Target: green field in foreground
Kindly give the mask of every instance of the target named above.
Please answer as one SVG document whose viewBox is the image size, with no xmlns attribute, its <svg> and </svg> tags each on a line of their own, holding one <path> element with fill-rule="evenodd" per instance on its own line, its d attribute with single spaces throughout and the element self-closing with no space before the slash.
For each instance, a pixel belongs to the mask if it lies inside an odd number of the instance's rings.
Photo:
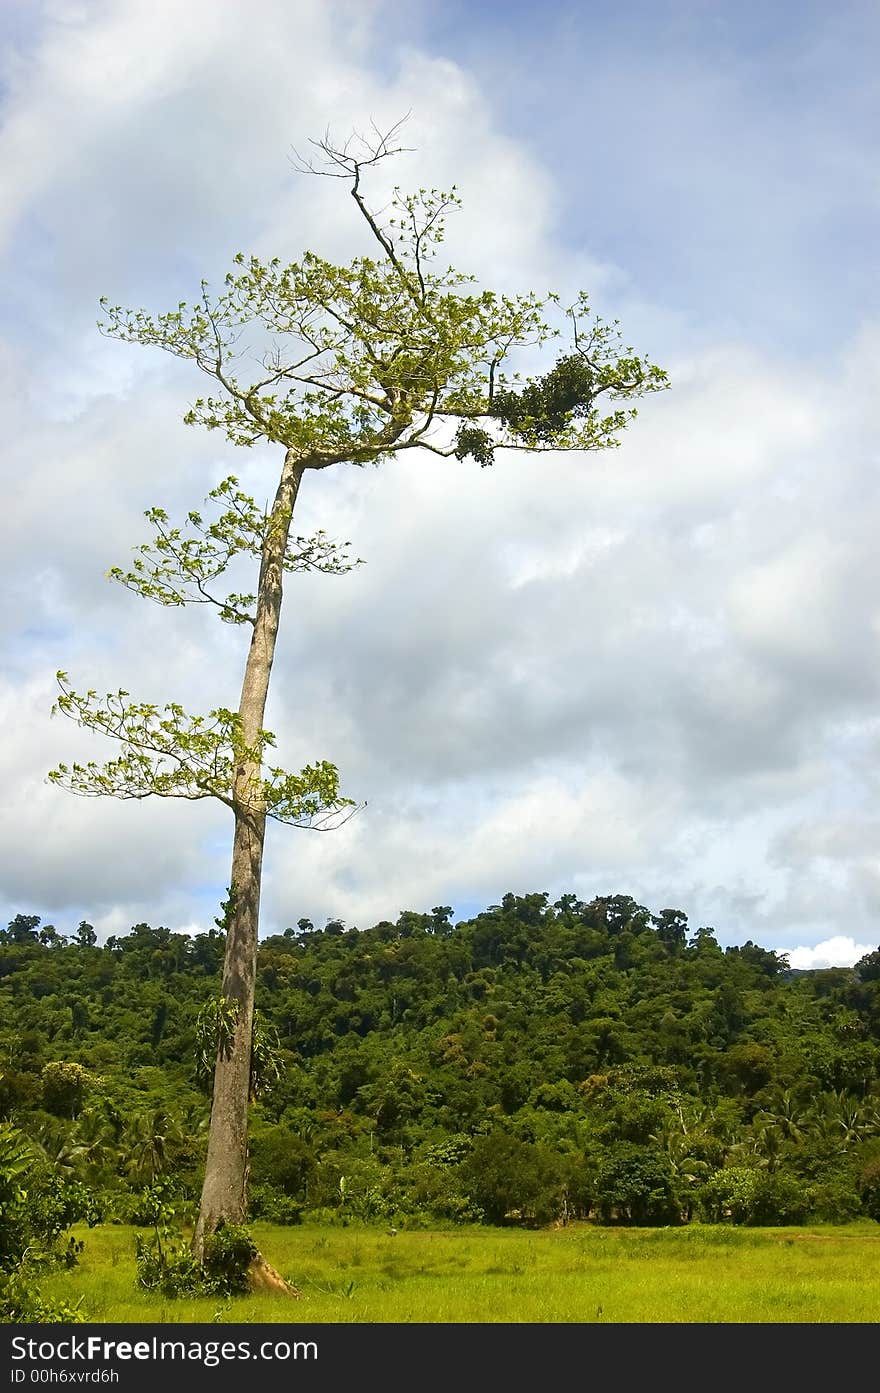
<svg viewBox="0 0 880 1393">
<path fill-rule="evenodd" d="M 40 1282 L 44 1294 L 76 1304 L 90 1321 L 123 1322 L 531 1322 L 875 1322 L 880 1320 L 880 1226 L 866 1222 L 847 1226 L 804 1229 L 738 1229 L 694 1225 L 680 1229 L 604 1229 L 586 1225 L 543 1231 L 468 1229 L 387 1233 L 383 1229 L 303 1226 L 286 1228 L 257 1223 L 252 1230 L 265 1256 L 302 1292 L 299 1300 L 277 1295 L 170 1300 L 137 1289 L 134 1258 L 135 1229 L 112 1225 L 80 1232 L 87 1245 L 78 1268 L 49 1275 Z"/>
</svg>

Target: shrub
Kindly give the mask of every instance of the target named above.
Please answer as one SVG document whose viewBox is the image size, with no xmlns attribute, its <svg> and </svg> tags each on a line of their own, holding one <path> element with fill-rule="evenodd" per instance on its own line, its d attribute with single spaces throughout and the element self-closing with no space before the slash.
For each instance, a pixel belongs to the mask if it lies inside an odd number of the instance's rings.
<svg viewBox="0 0 880 1393">
<path fill-rule="evenodd" d="M 810 1211 L 815 1218 L 822 1221 L 837 1224 L 846 1223 L 858 1217 L 862 1208 L 860 1198 L 852 1181 L 836 1178 L 813 1184 L 809 1191 Z"/>
<path fill-rule="evenodd" d="M 761 1174 L 753 1193 L 751 1212 L 746 1222 L 752 1225 L 780 1226 L 801 1224 L 806 1220 L 810 1207 L 810 1195 L 802 1181 L 786 1173 Z"/>
<path fill-rule="evenodd" d="M 42 1169 L 35 1172 L 29 1188 L 28 1217 L 34 1231 L 47 1246 L 51 1246 L 75 1223 L 86 1222 L 90 1228 L 104 1221 L 104 1206 L 99 1197 L 81 1182 L 60 1177 L 56 1172 Z"/>
<path fill-rule="evenodd" d="M 201 1274 L 199 1265 L 181 1236 L 175 1237 L 166 1232 L 163 1239 L 138 1236 L 135 1243 L 137 1278 L 138 1285 L 149 1291 L 158 1291 L 167 1296 L 172 1297 L 196 1294 Z"/>
<path fill-rule="evenodd" d="M 755 1226 L 775 1226 L 799 1224 L 807 1219 L 815 1194 L 798 1178 L 782 1172 L 769 1173 L 753 1167 L 733 1167 L 717 1170 L 698 1191 L 697 1202 L 703 1217 L 709 1222 L 726 1222 Z"/>
<path fill-rule="evenodd" d="M 406 1190 L 399 1195 L 400 1208 L 405 1214 L 408 1227 L 416 1219 L 427 1222 L 431 1220 L 451 1221 L 457 1223 L 478 1223 L 483 1215 L 464 1191 L 461 1178 L 451 1167 L 426 1161 L 416 1161 L 408 1167 L 405 1177 Z"/>
<path fill-rule="evenodd" d="M 483 1212 L 489 1223 L 501 1224 L 508 1216 L 539 1223 L 549 1222 L 562 1212 L 565 1184 L 564 1165 L 559 1155 L 544 1145 L 525 1142 L 502 1131 L 496 1131 L 477 1139 L 471 1154 L 459 1167 L 458 1176 L 465 1195 L 472 1205 Z"/>
<path fill-rule="evenodd" d="M 179 1218 L 186 1217 L 191 1206 L 190 1198 L 181 1188 L 174 1177 L 162 1177 L 154 1183 L 121 1197 L 118 1203 L 119 1217 L 121 1221 L 137 1227 L 155 1227 L 164 1216 L 174 1215 Z"/>
<path fill-rule="evenodd" d="M 321 1162 L 308 1192 L 313 1207 L 334 1207 L 341 1217 L 367 1222 L 386 1222 L 393 1217 L 398 1202 L 394 1193 L 395 1177 L 390 1167 L 374 1155 L 360 1156 L 338 1152 L 327 1152 Z"/>
<path fill-rule="evenodd" d="M 672 1172 L 666 1155 L 657 1149 L 623 1141 L 612 1144 L 599 1158 L 593 1178 L 593 1192 L 596 1209 L 601 1221 L 649 1225 L 677 1223 L 681 1218 L 680 1206 L 674 1192 Z"/>
<path fill-rule="evenodd" d="M 248 1290 L 248 1270 L 258 1251 L 253 1239 L 243 1226 L 223 1224 L 205 1240 L 203 1268 L 206 1280 L 213 1292 L 224 1295 L 240 1294 Z"/>
<path fill-rule="evenodd" d="M 278 1190 L 291 1197 L 303 1197 L 307 1186 L 315 1171 L 315 1157 L 312 1148 L 283 1125 L 275 1125 L 261 1129 L 255 1129 L 250 1144 L 251 1179 L 255 1186 L 266 1186 Z"/>
<path fill-rule="evenodd" d="M 84 1317 L 77 1307 L 45 1299 L 24 1270 L 14 1273 L 0 1273 L 0 1324 L 36 1324 L 75 1323 L 82 1322 Z"/>
<path fill-rule="evenodd" d="M 736 1224 L 748 1224 L 754 1200 L 754 1194 L 759 1178 L 759 1172 L 753 1167 L 730 1166 L 717 1170 L 697 1191 L 697 1206 L 702 1218 L 711 1223 L 730 1222 Z"/>
<path fill-rule="evenodd" d="M 0 1128 L 0 1270 L 13 1268 L 18 1264 L 29 1242 L 30 1227 L 27 1221 L 27 1193 L 25 1179 L 34 1162 L 33 1152 L 23 1135 L 14 1127 L 4 1124 Z"/>
<path fill-rule="evenodd" d="M 270 1185 L 254 1185 L 249 1188 L 248 1209 L 251 1218 L 261 1218 L 270 1222 L 282 1225 L 296 1225 L 302 1222 L 303 1205 L 302 1201 L 292 1198 L 282 1190 Z"/>
<path fill-rule="evenodd" d="M 880 1222 L 880 1156 L 869 1159 L 864 1165 L 859 1176 L 858 1187 L 862 1209 L 868 1217 Z"/>
<path fill-rule="evenodd" d="M 256 1246 L 244 1227 L 224 1224 L 205 1240 L 204 1260 L 201 1264 L 192 1253 L 183 1235 L 166 1220 L 156 1226 L 156 1232 L 152 1238 L 139 1237 L 136 1241 L 136 1260 L 139 1285 L 148 1290 L 157 1290 L 169 1297 L 208 1295 L 232 1296 L 248 1290 L 248 1269 L 257 1252 Z"/>
<path fill-rule="evenodd" d="M 84 1217 L 91 1219 L 88 1194 L 82 1186 L 63 1182 L 40 1166 L 26 1137 L 13 1127 L 3 1124 L 0 1128 L 0 1321 L 7 1323 L 40 1323 L 81 1320 L 73 1308 L 45 1300 L 34 1282 L 35 1273 L 57 1264 L 74 1265 L 84 1245 L 70 1236 L 64 1248 L 58 1248 L 59 1240 L 71 1223 Z"/>
</svg>

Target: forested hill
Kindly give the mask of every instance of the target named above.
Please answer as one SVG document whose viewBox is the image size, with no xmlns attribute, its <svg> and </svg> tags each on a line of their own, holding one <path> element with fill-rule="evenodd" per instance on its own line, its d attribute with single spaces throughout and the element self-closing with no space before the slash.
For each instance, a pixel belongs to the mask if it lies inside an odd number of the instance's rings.
<svg viewBox="0 0 880 1393">
<path fill-rule="evenodd" d="M 535 894 L 505 899 L 456 926 L 446 906 L 356 931 L 335 920 L 320 929 L 305 921 L 260 943 L 258 981 L 262 1078 L 254 1112 L 251 1187 L 253 1213 L 294 1221 L 301 1212 L 399 1222 L 458 1220 L 545 1222 L 574 1214 L 636 1222 L 673 1222 L 683 1217 L 769 1222 L 880 1216 L 880 948 L 852 968 L 792 974 L 784 958 L 752 943 L 722 950 L 710 928 L 690 933 L 685 915 L 672 909 L 653 914 L 624 895 L 581 901 Z M 195 1195 L 208 1105 L 197 1060 L 205 1051 L 205 1005 L 217 1000 L 224 939 L 219 929 L 193 938 L 143 924 L 99 947 L 85 922 L 69 940 L 35 916 L 19 915 L 0 936 L 0 1116 L 38 1144 L 47 1166 L 87 1183 L 110 1212 L 135 1213 L 143 1195 L 156 1182 Z"/>
</svg>

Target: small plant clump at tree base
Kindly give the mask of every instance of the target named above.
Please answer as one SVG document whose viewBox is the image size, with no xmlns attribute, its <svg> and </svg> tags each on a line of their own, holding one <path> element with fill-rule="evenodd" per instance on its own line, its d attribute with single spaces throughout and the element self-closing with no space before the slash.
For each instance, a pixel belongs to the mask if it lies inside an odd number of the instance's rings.
<svg viewBox="0 0 880 1393">
<path fill-rule="evenodd" d="M 253 1239 L 244 1226 L 221 1223 L 205 1238 L 200 1258 L 196 1256 L 190 1243 L 185 1240 L 178 1222 L 177 1210 L 170 1198 L 170 1187 L 158 1184 L 145 1197 L 146 1215 L 153 1231 L 151 1237 L 139 1237 L 136 1241 L 137 1283 L 147 1291 L 156 1291 L 167 1297 L 215 1295 L 225 1297 L 240 1295 L 253 1288 L 282 1291 L 293 1296 L 300 1295 L 260 1255 Z"/>
<path fill-rule="evenodd" d="M 566 309 L 555 294 L 509 295 L 478 287 L 474 277 L 438 265 L 446 216 L 460 203 L 454 189 L 395 193 L 387 218 L 370 208 L 362 185 L 371 168 L 399 152 L 398 127 L 372 138 L 353 137 L 341 147 L 324 138 L 302 171 L 338 179 L 347 188 L 371 242 L 370 252 L 341 267 L 310 251 L 291 264 L 239 254 L 219 293 L 203 282 L 199 299 L 156 316 L 104 302 L 103 332 L 123 341 L 157 348 L 194 363 L 212 385 L 186 412 L 185 422 L 223 431 L 232 445 L 274 444 L 281 466 L 270 506 L 263 510 L 231 474 L 209 492 L 206 512 L 194 509 L 178 525 L 158 506 L 146 511 L 155 536 L 141 547 L 131 568 L 113 567 L 111 577 L 137 594 L 169 608 L 201 603 L 250 633 L 238 708 L 191 715 L 173 700 L 161 706 L 137 701 L 124 688 L 103 698 L 91 690 L 79 694 L 62 672 L 57 708 L 80 725 L 116 740 L 121 752 L 107 763 L 61 764 L 49 778 L 79 795 L 140 799 L 150 796 L 220 800 L 233 817 L 232 888 L 222 986 L 222 1038 L 216 1053 L 208 1150 L 193 1251 L 204 1262 L 207 1238 L 221 1225 L 238 1227 L 246 1216 L 248 1126 L 260 894 L 267 818 L 312 831 L 339 828 L 355 810 L 333 764 L 322 758 L 293 774 L 272 762 L 273 736 L 263 725 L 286 576 L 305 570 L 341 576 L 359 563 L 322 532 L 303 538 L 291 530 L 294 511 L 305 475 L 341 464 L 363 466 L 409 452 L 491 466 L 499 449 L 536 453 L 604 450 L 614 447 L 636 413 L 633 401 L 667 386 L 666 372 L 622 344 L 617 326 L 594 315 L 583 292 Z M 252 592 L 225 592 L 220 579 L 235 557 L 251 557 L 257 572 Z M 555 356 L 545 375 L 522 379 L 516 369 L 517 353 L 544 348 Z M 265 346 L 260 374 L 253 379 L 251 345 L 238 347 L 244 329 L 260 335 Z"/>
</svg>

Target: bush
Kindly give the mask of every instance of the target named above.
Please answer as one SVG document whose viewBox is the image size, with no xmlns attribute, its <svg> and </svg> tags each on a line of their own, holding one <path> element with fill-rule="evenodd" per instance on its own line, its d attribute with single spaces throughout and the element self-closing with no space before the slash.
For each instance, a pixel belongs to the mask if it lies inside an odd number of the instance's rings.
<svg viewBox="0 0 880 1393">
<path fill-rule="evenodd" d="M 46 1245 L 51 1246 L 75 1223 L 86 1222 L 90 1229 L 105 1219 L 104 1206 L 98 1196 L 81 1182 L 62 1178 L 55 1172 L 43 1169 L 35 1173 L 29 1189 L 28 1216 L 34 1231 Z"/>
<path fill-rule="evenodd" d="M 138 1236 L 135 1242 L 137 1278 L 138 1285 L 149 1291 L 158 1291 L 167 1296 L 174 1297 L 195 1294 L 200 1274 L 200 1267 L 181 1236 L 176 1238 L 166 1233 L 163 1240 Z"/>
<path fill-rule="evenodd" d="M 810 1211 L 817 1220 L 837 1224 L 844 1224 L 858 1217 L 862 1208 L 860 1198 L 852 1181 L 848 1182 L 843 1179 L 833 1179 L 813 1184 L 809 1189 Z"/>
<path fill-rule="evenodd" d="M 205 1240 L 203 1264 L 193 1255 L 185 1239 L 169 1220 L 156 1225 L 155 1235 L 151 1238 L 139 1237 L 136 1241 L 136 1261 L 139 1285 L 148 1290 L 156 1290 L 169 1297 L 208 1295 L 232 1296 L 248 1290 L 248 1269 L 257 1252 L 256 1246 L 244 1227 L 224 1224 Z"/>
<path fill-rule="evenodd" d="M 287 1127 L 279 1124 L 255 1130 L 250 1142 L 251 1179 L 254 1185 L 271 1187 L 293 1198 L 304 1198 L 306 1188 L 315 1171 L 315 1158 L 313 1150 Z"/>
<path fill-rule="evenodd" d="M 594 1201 L 600 1219 L 606 1223 L 615 1222 L 642 1225 L 663 1225 L 681 1222 L 681 1207 L 675 1196 L 671 1169 L 666 1155 L 657 1149 L 622 1141 L 613 1144 L 600 1156 L 593 1178 Z"/>
<path fill-rule="evenodd" d="M 0 1274 L 0 1324 L 35 1324 L 76 1323 L 84 1321 L 84 1317 L 78 1309 L 62 1303 L 46 1300 L 27 1275 L 21 1272 Z"/>
<path fill-rule="evenodd" d="M 338 1152 L 328 1152 L 317 1169 L 309 1193 L 312 1204 L 317 1207 L 335 1207 L 340 1217 L 367 1222 L 386 1222 L 393 1218 L 397 1205 L 397 1199 L 394 1193 L 395 1177 L 390 1167 L 374 1155 L 360 1156 Z"/>
<path fill-rule="evenodd" d="M 762 1174 L 753 1192 L 751 1212 L 746 1222 L 755 1226 L 777 1226 L 802 1224 L 806 1220 L 810 1207 L 810 1197 L 808 1191 L 800 1180 L 788 1174 L 776 1172 L 772 1174 Z"/>
<path fill-rule="evenodd" d="M 40 1166 L 26 1137 L 13 1127 L 2 1123 L 0 1127 L 0 1321 L 7 1323 L 49 1323 L 82 1319 L 73 1308 L 44 1300 L 33 1279 L 38 1272 L 59 1264 L 74 1266 L 84 1244 L 71 1236 L 62 1249 L 58 1242 L 71 1223 L 83 1218 L 93 1219 L 88 1193 L 83 1186 L 64 1182 Z"/>
<path fill-rule="evenodd" d="M 528 1143 L 504 1132 L 496 1131 L 477 1139 L 470 1157 L 459 1166 L 458 1175 L 462 1190 L 472 1206 L 482 1211 L 488 1223 L 502 1224 L 508 1216 L 538 1223 L 548 1223 L 562 1212 L 565 1187 L 565 1166 L 558 1153 L 539 1143 Z"/>
<path fill-rule="evenodd" d="M 697 1191 L 697 1206 L 702 1218 L 711 1223 L 747 1224 L 752 1210 L 755 1189 L 759 1179 L 759 1172 L 753 1167 L 730 1166 L 717 1170 Z"/>
<path fill-rule="evenodd" d="M 163 1176 L 153 1184 L 121 1197 L 118 1206 L 120 1220 L 137 1227 L 155 1227 L 165 1216 L 174 1215 L 184 1218 L 190 1208 L 190 1199 L 180 1188 L 175 1179 Z"/>
<path fill-rule="evenodd" d="M 407 1187 L 399 1196 L 400 1208 L 405 1214 L 408 1227 L 416 1220 L 421 1224 L 439 1220 L 460 1223 L 474 1223 L 480 1221 L 482 1214 L 464 1191 L 460 1176 L 451 1167 L 426 1161 L 415 1161 L 408 1168 L 404 1177 L 400 1177 Z"/>
<path fill-rule="evenodd" d="M 303 1203 L 271 1185 L 254 1185 L 249 1188 L 248 1210 L 251 1218 L 260 1218 L 279 1225 L 299 1225 L 302 1221 Z"/>
<path fill-rule="evenodd" d="M 802 1224 L 810 1213 L 815 1194 L 799 1179 L 783 1172 L 770 1173 L 751 1167 L 728 1167 L 717 1171 L 700 1189 L 697 1196 L 698 1207 L 706 1220 L 713 1223 L 724 1222 L 754 1226 L 777 1226 Z"/>
<path fill-rule="evenodd" d="M 258 1251 L 253 1239 L 243 1226 L 223 1224 L 205 1240 L 203 1270 L 206 1286 L 211 1292 L 223 1295 L 243 1294 L 248 1288 L 248 1270 Z"/>
<path fill-rule="evenodd" d="M 863 1211 L 869 1217 L 880 1222 L 880 1157 L 873 1157 L 864 1164 L 859 1177 L 858 1188 Z"/>
<path fill-rule="evenodd" d="M 29 1244 L 30 1230 L 27 1217 L 27 1193 L 24 1182 L 34 1162 L 33 1152 L 26 1139 L 16 1128 L 4 1123 L 0 1128 L 0 1270 L 15 1268 Z"/>
</svg>

